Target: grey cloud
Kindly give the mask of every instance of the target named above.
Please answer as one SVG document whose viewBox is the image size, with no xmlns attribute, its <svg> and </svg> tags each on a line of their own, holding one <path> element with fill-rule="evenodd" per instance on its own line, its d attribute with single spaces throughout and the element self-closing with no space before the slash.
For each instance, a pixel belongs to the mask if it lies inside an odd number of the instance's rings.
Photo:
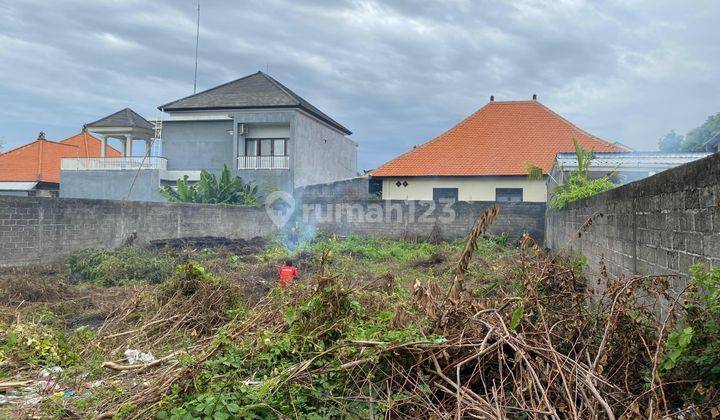
<svg viewBox="0 0 720 420">
<path fill-rule="evenodd" d="M 270 73 L 349 128 L 360 145 L 360 166 L 367 169 L 435 136 L 486 103 L 492 93 L 500 99 L 526 99 L 536 92 L 543 102 L 595 134 L 642 149 L 654 148 L 657 137 L 673 128 L 681 132 L 701 123 L 709 113 L 717 112 L 720 89 L 719 4 L 705 0 L 692 5 L 666 1 L 533 1 L 505 2 L 472 0 L 428 1 L 249 0 L 242 2 L 202 0 L 199 79 L 200 90 L 269 67 Z M 155 106 L 192 93 L 195 5 L 193 0 L 137 1 L 0 1 L 0 136 L 11 147 L 29 140 L 41 129 L 47 129 L 50 139 L 72 134 L 84 123 L 126 106 L 153 117 Z"/>
</svg>

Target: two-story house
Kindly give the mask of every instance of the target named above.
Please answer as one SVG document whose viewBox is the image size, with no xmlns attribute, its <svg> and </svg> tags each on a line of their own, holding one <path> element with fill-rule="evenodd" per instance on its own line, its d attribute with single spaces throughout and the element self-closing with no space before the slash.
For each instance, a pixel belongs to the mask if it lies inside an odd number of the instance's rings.
<svg viewBox="0 0 720 420">
<path fill-rule="evenodd" d="M 158 192 L 160 185 L 174 182 L 185 175 L 192 181 L 198 180 L 202 169 L 219 173 L 225 164 L 247 182 L 256 182 L 261 191 L 280 190 L 291 191 L 298 187 L 350 178 L 357 174 L 357 144 L 348 138 L 349 130 L 266 73 L 257 73 L 157 107 L 165 116 L 153 125 L 128 109 L 87 125 L 87 129 L 105 139 L 114 137 L 121 139 L 123 158 L 96 158 L 92 162 L 73 159 L 63 161 L 60 196 L 71 197 L 164 201 Z M 133 140 L 145 140 L 142 156 L 134 156 L 132 151 Z M 158 157 L 151 151 L 161 149 Z"/>
</svg>

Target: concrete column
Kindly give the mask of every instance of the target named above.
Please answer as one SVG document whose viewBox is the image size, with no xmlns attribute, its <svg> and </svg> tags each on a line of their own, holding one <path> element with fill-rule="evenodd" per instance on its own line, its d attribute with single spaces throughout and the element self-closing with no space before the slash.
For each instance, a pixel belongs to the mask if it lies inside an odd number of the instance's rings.
<svg viewBox="0 0 720 420">
<path fill-rule="evenodd" d="M 126 139 L 121 142 L 121 156 L 126 157 L 127 145 L 127 141 Z"/>
<path fill-rule="evenodd" d="M 103 135 L 102 137 L 101 135 L 101 157 L 105 158 L 106 156 L 107 140 L 107 136 Z"/>
<path fill-rule="evenodd" d="M 146 146 L 146 151 L 145 153 L 147 157 L 150 157 L 151 155 L 151 147 L 152 143 L 151 140 L 147 139 L 145 140 Z"/>
<path fill-rule="evenodd" d="M 132 156 L 132 140 L 133 140 L 131 135 L 126 135 L 126 144 L 127 142 L 126 149 L 126 156 L 128 157 Z"/>
<path fill-rule="evenodd" d="M 239 145 L 238 124 L 237 119 L 233 115 L 233 126 L 232 130 L 233 134 L 233 155 L 232 160 L 233 158 L 232 170 L 238 170 L 238 158 L 242 153 L 239 149 Z"/>
</svg>

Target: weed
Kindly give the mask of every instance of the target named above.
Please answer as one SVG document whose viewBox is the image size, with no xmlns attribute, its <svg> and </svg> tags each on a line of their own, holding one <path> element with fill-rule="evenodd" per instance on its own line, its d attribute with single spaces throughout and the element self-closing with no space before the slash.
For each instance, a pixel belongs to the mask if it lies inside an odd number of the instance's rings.
<svg viewBox="0 0 720 420">
<path fill-rule="evenodd" d="M 73 280 L 92 283 L 104 286 L 114 286 L 125 285 L 135 282 L 160 283 L 172 275 L 175 266 L 174 261 L 168 255 L 155 253 L 140 248 L 128 246 L 114 251 L 106 250 L 87 250 L 69 258 L 66 264 L 69 276 Z"/>
</svg>

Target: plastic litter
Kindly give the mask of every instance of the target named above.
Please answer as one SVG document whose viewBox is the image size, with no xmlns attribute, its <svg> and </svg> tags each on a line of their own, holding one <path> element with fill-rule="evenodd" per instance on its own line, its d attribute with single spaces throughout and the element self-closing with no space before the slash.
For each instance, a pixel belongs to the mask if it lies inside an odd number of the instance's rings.
<svg viewBox="0 0 720 420">
<path fill-rule="evenodd" d="M 63 370 L 60 366 L 56 366 L 49 368 L 45 368 L 40 371 L 38 375 L 41 378 L 47 378 L 51 376 L 52 375 L 56 375 L 62 372 Z"/>
<path fill-rule="evenodd" d="M 145 353 L 135 349 L 127 349 L 124 354 L 129 364 L 142 363 L 146 363 L 154 361 L 155 357 L 150 353 Z"/>
</svg>

